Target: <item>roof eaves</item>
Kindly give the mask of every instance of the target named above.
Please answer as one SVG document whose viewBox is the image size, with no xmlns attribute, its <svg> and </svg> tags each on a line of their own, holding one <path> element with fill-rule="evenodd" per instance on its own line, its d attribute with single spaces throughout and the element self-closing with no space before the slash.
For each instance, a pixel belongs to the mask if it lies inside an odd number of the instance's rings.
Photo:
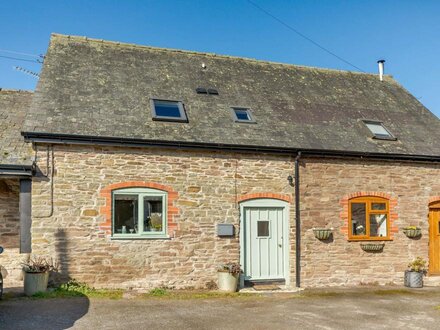
<svg viewBox="0 0 440 330">
<path fill-rule="evenodd" d="M 3 176 L 11 177 L 9 176 L 18 177 L 28 177 L 33 175 L 34 167 L 31 165 L 18 165 L 4 164 L 0 164 L 0 177 Z"/>
<path fill-rule="evenodd" d="M 300 151 L 303 156 L 318 157 L 331 157 L 377 159 L 390 160 L 429 162 L 440 162 L 440 155 L 425 155 L 407 154 L 385 153 L 379 153 L 338 150 L 326 150 L 295 148 L 285 148 L 270 146 L 242 145 L 194 142 L 135 139 L 112 137 L 50 133 L 26 132 L 22 132 L 25 141 L 37 143 L 66 144 L 95 145 L 100 145 L 126 147 L 145 147 L 168 148 L 174 148 L 204 150 L 240 152 L 252 153 L 296 154 Z"/>
</svg>

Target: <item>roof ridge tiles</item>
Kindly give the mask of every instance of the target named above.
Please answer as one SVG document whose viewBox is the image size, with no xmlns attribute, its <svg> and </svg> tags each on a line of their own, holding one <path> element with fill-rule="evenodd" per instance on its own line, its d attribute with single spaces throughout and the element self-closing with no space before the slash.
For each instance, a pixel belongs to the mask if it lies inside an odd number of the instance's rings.
<svg viewBox="0 0 440 330">
<path fill-rule="evenodd" d="M 30 90 L 13 89 L 10 89 L 0 88 L 0 93 L 34 93 L 34 91 Z"/>
<path fill-rule="evenodd" d="M 66 35 L 52 32 L 51 37 L 60 38 L 85 42 L 92 42 L 105 44 L 127 48 L 143 49 L 147 50 L 168 52 L 181 53 L 192 55 L 208 57 L 213 57 L 223 59 L 241 60 L 254 63 L 271 65 L 288 66 L 301 69 L 312 70 L 316 70 L 344 74 L 356 74 L 372 76 L 378 76 L 378 74 L 373 73 L 327 68 L 318 67 L 271 61 L 237 56 L 226 55 L 206 52 L 201 52 L 188 50 L 184 50 L 171 48 L 150 46 L 107 40 L 74 35 Z M 392 78 L 391 74 L 383 76 Z"/>
</svg>

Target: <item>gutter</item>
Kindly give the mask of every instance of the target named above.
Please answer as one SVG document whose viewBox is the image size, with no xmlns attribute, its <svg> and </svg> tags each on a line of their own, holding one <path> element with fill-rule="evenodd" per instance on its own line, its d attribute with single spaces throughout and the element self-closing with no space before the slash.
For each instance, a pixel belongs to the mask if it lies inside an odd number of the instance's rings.
<svg viewBox="0 0 440 330">
<path fill-rule="evenodd" d="M 295 159 L 295 251 L 296 261 L 295 263 L 296 267 L 295 271 L 296 279 L 296 287 L 300 289 L 301 279 L 301 264 L 300 266 L 301 258 L 301 232 L 300 209 L 300 177 L 299 170 L 300 168 L 299 163 L 301 156 L 301 152 L 298 153 Z"/>
<path fill-rule="evenodd" d="M 0 176 L 4 176 L 25 177 L 32 177 L 34 170 L 34 166 L 32 165 L 18 165 L 0 164 Z"/>
<path fill-rule="evenodd" d="M 241 152 L 248 152 L 252 153 L 259 152 L 277 154 L 297 154 L 301 152 L 303 156 L 312 157 L 335 157 L 344 158 L 348 157 L 355 158 L 407 161 L 432 162 L 440 162 L 440 155 L 436 156 L 428 155 L 417 155 L 386 153 L 362 152 L 338 150 L 329 150 L 294 148 L 286 148 L 270 146 L 243 145 L 212 143 L 177 141 L 155 140 L 136 139 L 86 135 L 63 134 L 53 133 L 29 132 L 21 132 L 26 142 L 71 145 L 88 145 L 130 147 L 139 147 L 176 148 L 188 150 L 232 151 Z"/>
</svg>

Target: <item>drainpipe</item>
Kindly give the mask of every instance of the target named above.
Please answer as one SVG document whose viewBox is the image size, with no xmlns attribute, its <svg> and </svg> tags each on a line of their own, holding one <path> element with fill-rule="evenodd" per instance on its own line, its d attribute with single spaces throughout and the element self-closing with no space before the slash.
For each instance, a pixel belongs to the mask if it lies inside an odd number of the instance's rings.
<svg viewBox="0 0 440 330">
<path fill-rule="evenodd" d="M 296 252 L 296 269 L 295 273 L 296 277 L 296 287 L 300 288 L 300 284 L 301 276 L 300 277 L 301 268 L 300 264 L 301 258 L 301 236 L 300 213 L 300 197 L 299 162 L 301 155 L 299 151 L 295 159 L 295 228 L 296 244 L 295 248 Z"/>
</svg>

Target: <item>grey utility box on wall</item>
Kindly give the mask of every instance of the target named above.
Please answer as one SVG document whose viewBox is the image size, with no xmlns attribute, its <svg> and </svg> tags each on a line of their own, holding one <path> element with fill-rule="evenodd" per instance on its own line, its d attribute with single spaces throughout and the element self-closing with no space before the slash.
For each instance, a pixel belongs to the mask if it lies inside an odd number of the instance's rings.
<svg viewBox="0 0 440 330">
<path fill-rule="evenodd" d="M 234 236 L 234 226 L 231 224 L 217 224 L 217 235 L 220 236 Z"/>
</svg>

